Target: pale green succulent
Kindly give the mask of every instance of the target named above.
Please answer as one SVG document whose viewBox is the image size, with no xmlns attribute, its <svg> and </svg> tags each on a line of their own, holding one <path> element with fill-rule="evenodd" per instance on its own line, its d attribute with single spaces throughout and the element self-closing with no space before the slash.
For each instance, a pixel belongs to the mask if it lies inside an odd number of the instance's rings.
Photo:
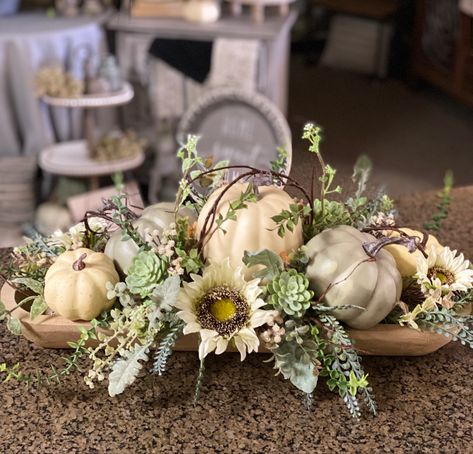
<svg viewBox="0 0 473 454">
<path fill-rule="evenodd" d="M 352 220 L 350 214 L 345 205 L 341 202 L 325 200 L 323 212 L 322 211 L 322 204 L 317 198 L 314 202 L 314 208 L 315 216 L 314 221 L 316 230 L 315 234 L 325 229 L 338 225 L 352 225 Z"/>
<path fill-rule="evenodd" d="M 309 281 L 304 274 L 298 272 L 294 269 L 290 269 L 289 271 L 285 271 L 273 279 L 268 286 L 269 299 L 271 304 L 277 309 L 282 311 L 287 314 L 294 317 L 302 317 L 310 305 L 310 302 L 313 296 L 313 292 L 308 289 L 309 285 Z"/>
<path fill-rule="evenodd" d="M 138 294 L 143 298 L 151 295 L 155 287 L 164 279 L 167 267 L 167 263 L 154 253 L 147 251 L 142 251 L 133 260 L 132 264 L 128 270 L 128 275 L 125 281 L 131 293 Z"/>
</svg>

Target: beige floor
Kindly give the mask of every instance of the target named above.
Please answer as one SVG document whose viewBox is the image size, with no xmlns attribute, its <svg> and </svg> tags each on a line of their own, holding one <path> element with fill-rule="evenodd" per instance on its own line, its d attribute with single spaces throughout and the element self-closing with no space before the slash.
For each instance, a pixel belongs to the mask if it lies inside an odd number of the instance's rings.
<svg viewBox="0 0 473 454">
<path fill-rule="evenodd" d="M 289 119 L 293 135 L 294 151 L 293 175 L 303 180 L 308 179 L 305 147 L 299 139 L 303 125 L 310 120 L 324 126 L 325 134 L 323 152 L 327 161 L 338 167 L 344 176 L 349 175 L 357 156 L 365 152 L 374 162 L 373 182 L 385 184 L 389 193 L 395 196 L 441 187 L 445 169 L 453 169 L 456 185 L 473 184 L 473 110 L 432 89 L 412 90 L 399 80 L 378 81 L 351 73 L 306 65 L 300 58 L 294 58 L 291 63 Z"/>
</svg>

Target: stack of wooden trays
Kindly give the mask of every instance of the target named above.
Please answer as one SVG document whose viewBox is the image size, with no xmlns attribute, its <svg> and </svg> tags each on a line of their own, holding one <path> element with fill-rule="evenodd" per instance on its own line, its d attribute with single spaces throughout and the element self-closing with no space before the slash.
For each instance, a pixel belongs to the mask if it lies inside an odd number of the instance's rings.
<svg viewBox="0 0 473 454">
<path fill-rule="evenodd" d="M 0 158 L 0 226 L 4 227 L 17 226 L 32 220 L 34 216 L 35 204 L 35 181 L 37 170 L 37 158 L 34 156 L 19 156 L 17 157 L 6 157 Z"/>
</svg>

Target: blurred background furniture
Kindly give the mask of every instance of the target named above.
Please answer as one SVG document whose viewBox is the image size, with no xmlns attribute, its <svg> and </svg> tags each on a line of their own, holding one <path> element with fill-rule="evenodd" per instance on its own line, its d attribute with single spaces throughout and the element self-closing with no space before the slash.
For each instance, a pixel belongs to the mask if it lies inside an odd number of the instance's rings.
<svg viewBox="0 0 473 454">
<path fill-rule="evenodd" d="M 96 144 L 94 129 L 94 110 L 123 105 L 130 102 L 134 95 L 133 89 L 128 82 L 123 82 L 122 88 L 114 92 L 87 94 L 73 98 L 62 98 L 45 96 L 41 99 L 51 107 L 61 107 L 73 111 L 79 109 L 85 109 L 85 124 L 86 128 L 85 137 L 88 140 L 66 141 L 51 145 L 40 151 L 39 158 L 39 166 L 46 172 L 56 175 L 88 179 L 91 191 L 99 188 L 99 177 L 105 175 L 111 175 L 115 173 L 128 171 L 138 167 L 144 162 L 144 153 L 141 149 L 138 153 L 123 159 L 116 159 L 99 162 L 91 156 L 91 151 Z M 45 186 L 52 183 L 45 177 L 43 181 Z M 43 192 L 48 193 L 50 188 L 44 188 Z"/>
<path fill-rule="evenodd" d="M 351 69 L 373 74 L 381 78 L 386 77 L 391 39 L 393 28 L 393 20 L 399 8 L 399 0 L 313 0 L 315 5 L 324 7 L 327 11 L 334 15 L 332 19 L 326 48 L 322 57 L 322 62 L 327 65 L 343 69 Z"/>
<path fill-rule="evenodd" d="M 261 66 L 257 76 L 257 90 L 266 96 L 276 104 L 284 114 L 287 110 L 287 84 L 290 32 L 297 16 L 296 11 L 291 11 L 288 16 L 284 17 L 277 16 L 267 17 L 263 23 L 257 25 L 249 21 L 247 17 L 224 17 L 214 24 L 202 24 L 186 22 L 180 19 L 138 18 L 130 17 L 123 13 L 116 13 L 108 23 L 108 28 L 115 32 L 115 45 L 119 62 L 127 79 L 131 80 L 133 75 L 142 83 L 146 82 L 148 77 L 147 59 L 149 46 L 154 38 L 185 39 L 199 41 L 213 41 L 219 38 L 246 40 L 257 40 L 260 44 L 259 62 Z"/>
<path fill-rule="evenodd" d="M 51 18 L 43 14 L 25 13 L 9 17 L 0 18 L 0 157 L 37 153 L 44 147 L 54 142 L 54 130 L 61 141 L 79 137 L 81 132 L 80 117 L 70 118 L 63 108 L 53 109 L 50 119 L 46 106 L 37 101 L 33 88 L 33 79 L 36 70 L 44 64 L 58 63 L 63 65 L 77 77 L 81 76 L 81 61 L 74 62 L 73 50 L 84 43 L 99 55 L 105 44 L 101 25 L 107 17 Z"/>
<path fill-rule="evenodd" d="M 411 66 L 413 75 L 426 80 L 469 105 L 473 105 L 473 2 L 462 2 L 463 8 L 459 10 L 458 1 L 454 0 L 445 0 L 434 2 L 429 2 L 425 0 L 417 0 L 416 5 L 416 16 L 411 58 Z"/>
<path fill-rule="evenodd" d="M 264 94 L 285 114 L 287 109 L 288 71 L 289 67 L 290 33 L 297 16 L 297 11 L 290 11 L 286 17 L 275 15 L 266 17 L 264 23 L 254 24 L 247 15 L 236 17 L 225 16 L 215 23 L 208 24 L 194 23 L 174 18 L 135 18 L 119 12 L 108 21 L 108 27 L 113 33 L 117 57 L 124 77 L 133 82 L 136 96 L 134 102 L 127 107 L 124 114 L 126 123 L 145 135 L 154 147 L 154 159 L 146 169 L 153 168 L 152 175 L 143 175 L 142 180 L 150 180 L 148 195 L 150 201 L 173 197 L 176 189 L 178 168 L 175 152 L 176 148 L 175 134 L 177 123 L 187 109 L 209 90 L 219 87 L 228 87 Z M 192 57 L 196 47 L 199 53 L 206 42 L 208 50 L 202 52 L 209 61 L 208 73 L 203 77 L 189 76 L 193 66 Z M 161 58 L 151 57 L 150 50 L 153 54 L 179 56 L 181 61 L 172 65 Z M 156 193 L 159 188 L 167 189 L 168 194 Z M 195 46 L 200 42 L 203 46 Z"/>
</svg>

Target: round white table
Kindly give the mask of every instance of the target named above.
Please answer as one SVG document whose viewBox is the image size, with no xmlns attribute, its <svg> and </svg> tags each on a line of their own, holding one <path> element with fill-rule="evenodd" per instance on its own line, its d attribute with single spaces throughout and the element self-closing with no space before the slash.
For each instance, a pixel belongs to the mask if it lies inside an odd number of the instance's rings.
<svg viewBox="0 0 473 454">
<path fill-rule="evenodd" d="M 33 81 L 36 70 L 43 65 L 54 63 L 63 65 L 77 77 L 82 77 L 81 59 L 76 58 L 75 49 L 83 45 L 89 46 L 98 58 L 105 49 L 105 43 L 102 24 L 107 16 L 71 18 L 49 18 L 45 14 L 33 13 L 25 13 L 0 19 L 0 157 L 37 153 L 46 146 L 54 142 L 53 129 L 57 134 L 57 139 L 63 141 L 81 137 L 80 111 L 75 115 L 71 115 L 63 108 L 54 108 L 50 118 L 47 108 L 36 98 L 33 88 Z"/>
<path fill-rule="evenodd" d="M 52 145 L 42 150 L 39 155 L 39 159 L 38 163 L 41 169 L 55 175 L 81 178 L 85 178 L 89 180 L 91 190 L 98 188 L 98 177 L 106 175 L 111 175 L 118 172 L 123 172 L 132 170 L 138 167 L 143 163 L 145 156 L 143 152 L 137 154 L 128 158 L 118 160 L 102 162 L 91 159 L 89 155 L 89 151 L 85 141 L 71 141 Z"/>
</svg>

